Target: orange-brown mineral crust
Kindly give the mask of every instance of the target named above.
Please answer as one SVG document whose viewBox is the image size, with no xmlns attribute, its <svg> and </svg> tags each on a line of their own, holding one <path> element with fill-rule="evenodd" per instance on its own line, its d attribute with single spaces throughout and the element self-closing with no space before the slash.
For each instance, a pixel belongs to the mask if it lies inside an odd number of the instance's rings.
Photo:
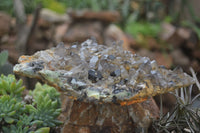
<svg viewBox="0 0 200 133">
<path fill-rule="evenodd" d="M 148 57 L 142 57 L 127 51 L 124 51 L 120 43 L 116 43 L 111 46 L 99 45 L 93 40 L 90 39 L 79 45 L 73 45 L 68 48 L 61 43 L 56 47 L 46 50 L 38 52 L 31 56 L 22 56 L 18 59 L 20 64 L 15 65 L 14 70 L 15 73 L 35 78 L 39 78 L 61 91 L 62 106 L 63 112 L 59 118 L 64 121 L 64 126 L 61 132 L 90 133 L 106 132 L 121 133 L 134 132 L 136 128 L 142 128 L 142 130 L 147 130 L 152 118 L 158 117 L 158 109 L 151 96 L 168 92 L 179 88 L 188 86 L 194 83 L 194 79 L 185 73 L 180 69 L 173 70 L 168 70 L 162 66 L 158 66 L 155 60 L 151 61 Z"/>
</svg>

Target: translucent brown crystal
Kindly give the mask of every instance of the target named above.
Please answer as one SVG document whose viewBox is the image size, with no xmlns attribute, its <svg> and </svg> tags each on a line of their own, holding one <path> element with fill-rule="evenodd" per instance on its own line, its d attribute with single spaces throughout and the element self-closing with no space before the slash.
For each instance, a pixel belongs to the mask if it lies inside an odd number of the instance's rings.
<svg viewBox="0 0 200 133">
<path fill-rule="evenodd" d="M 135 54 L 135 55 L 128 51 L 124 51 L 120 43 L 116 43 L 109 47 L 103 45 L 99 45 L 94 41 L 90 39 L 79 45 L 73 45 L 70 47 L 66 47 L 61 43 L 56 47 L 46 50 L 38 52 L 31 56 L 22 56 L 18 59 L 20 64 L 15 65 L 14 72 L 26 76 L 39 78 L 56 87 L 67 95 L 84 102 L 111 102 L 118 103 L 126 101 L 140 101 L 151 96 L 168 92 L 178 88 L 188 86 L 194 83 L 194 79 L 179 69 L 173 70 L 168 70 L 162 66 L 158 66 L 155 60 L 151 61 L 148 57 L 142 57 Z"/>
</svg>

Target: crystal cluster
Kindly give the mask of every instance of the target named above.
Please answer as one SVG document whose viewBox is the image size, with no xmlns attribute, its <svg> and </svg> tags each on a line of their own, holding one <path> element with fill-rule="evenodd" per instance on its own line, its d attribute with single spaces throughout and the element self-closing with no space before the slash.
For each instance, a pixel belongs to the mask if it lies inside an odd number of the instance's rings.
<svg viewBox="0 0 200 133">
<path fill-rule="evenodd" d="M 128 51 L 124 51 L 121 44 L 116 43 L 109 47 L 102 45 L 98 45 L 94 40 L 88 40 L 79 45 L 73 45 L 68 48 L 61 43 L 56 47 L 44 51 L 40 51 L 31 56 L 21 56 L 19 60 L 19 64 L 15 65 L 14 72 L 26 76 L 39 78 L 56 87 L 68 95 L 78 100 L 81 100 L 87 102 L 117 102 L 142 99 L 159 94 L 160 94 L 193 84 L 194 83 L 194 79 L 179 69 L 173 70 L 168 70 L 162 66 L 158 66 L 155 60 L 151 61 L 148 57 L 142 57 L 135 54 L 135 55 Z"/>
</svg>

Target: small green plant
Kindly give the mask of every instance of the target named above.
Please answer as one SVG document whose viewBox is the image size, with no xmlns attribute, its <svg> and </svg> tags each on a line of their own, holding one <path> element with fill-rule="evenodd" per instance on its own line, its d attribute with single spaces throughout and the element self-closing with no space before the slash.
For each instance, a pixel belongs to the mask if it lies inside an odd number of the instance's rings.
<svg viewBox="0 0 200 133">
<path fill-rule="evenodd" d="M 0 102 L 0 122 L 1 122 L 5 121 L 6 123 L 11 124 L 17 119 L 17 115 L 20 115 L 23 109 L 23 104 L 19 102 L 17 102 L 17 100 L 8 95 L 3 95 L 2 97 L 1 95 Z"/>
<path fill-rule="evenodd" d="M 38 123 L 38 125 L 42 126 L 46 126 L 53 127 L 59 124 L 61 124 L 61 122 L 55 119 L 60 113 L 61 111 L 60 106 L 61 108 L 61 102 L 59 97 L 60 95 L 61 94 L 57 92 L 56 89 L 45 84 L 46 85 L 42 85 L 39 83 L 37 83 L 35 88 L 33 92 L 30 92 L 34 99 L 33 105 L 36 105 L 37 109 L 33 108 L 32 107 L 32 111 L 34 115 L 33 120 L 34 118 L 33 124 Z"/>
<path fill-rule="evenodd" d="M 196 95 L 193 99 L 192 96 L 192 87 L 191 85 L 188 89 L 187 87 L 181 89 L 180 91 L 176 90 L 175 94 L 173 93 L 171 94 L 174 94 L 177 100 L 177 102 L 173 110 L 164 115 L 161 113 L 160 119 L 155 121 L 154 121 L 153 125 L 155 131 L 159 133 L 182 132 L 189 132 L 193 133 L 198 132 L 200 131 L 200 103 L 199 105 L 200 100 L 199 98 L 200 94 Z M 196 80 L 196 84 L 199 88 L 200 86 L 200 85 L 193 71 L 193 76 Z M 162 111 L 162 107 L 161 105 L 161 109 Z M 199 90 L 200 92 L 200 87 Z"/>
<path fill-rule="evenodd" d="M 57 109 L 58 103 L 57 101 L 52 101 L 48 95 L 47 94 L 44 98 L 44 96 L 40 95 L 36 100 L 35 103 L 37 104 L 37 108 L 32 109 L 33 116 L 33 120 L 32 124 L 36 124 L 40 127 L 46 127 L 44 126 L 52 127 L 56 127 L 54 126 L 58 125 L 63 123 L 61 122 L 60 121 L 55 119 L 60 114 L 61 110 L 62 109 L 58 108 Z"/>
<path fill-rule="evenodd" d="M 0 78 L 0 95 L 8 95 L 12 97 L 20 98 L 21 96 L 22 90 L 23 92 L 25 88 L 26 87 L 22 86 L 23 81 L 21 79 L 18 81 L 16 80 L 14 75 L 11 75 L 5 76 L 2 74 Z"/>
<path fill-rule="evenodd" d="M 29 92 L 34 98 L 36 101 L 40 96 L 40 95 L 44 96 L 48 95 L 52 101 L 57 101 L 57 104 L 59 108 L 61 105 L 61 101 L 59 97 L 60 95 L 60 93 L 53 87 L 49 86 L 45 84 L 43 85 L 39 83 L 37 83 L 35 87 L 34 91 L 31 91 Z"/>
<path fill-rule="evenodd" d="M 54 88 L 47 85 L 42 85 L 38 83 L 35 90 L 31 93 L 33 98 L 33 102 L 30 104 L 25 104 L 27 103 L 23 100 L 22 93 L 25 88 L 22 84 L 22 80 L 17 81 L 14 75 L 9 75 L 7 76 L 1 75 L 0 80 L 0 132 L 7 133 L 29 133 L 27 132 L 34 133 L 48 133 L 50 130 L 50 128 L 55 127 L 61 124 L 62 124 L 62 122 L 56 119 L 61 112 L 61 107 L 60 109 L 61 103 L 59 97 L 60 94 Z"/>
<path fill-rule="evenodd" d="M 8 51 L 2 51 L 0 54 L 0 74 L 5 74 L 6 75 L 14 73 L 12 72 L 13 66 L 7 61 L 8 59 Z"/>
</svg>

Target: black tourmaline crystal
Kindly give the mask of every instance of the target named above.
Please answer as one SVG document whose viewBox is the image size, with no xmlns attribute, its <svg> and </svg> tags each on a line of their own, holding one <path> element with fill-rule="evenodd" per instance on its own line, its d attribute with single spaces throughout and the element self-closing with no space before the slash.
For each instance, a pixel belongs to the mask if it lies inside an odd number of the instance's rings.
<svg viewBox="0 0 200 133">
<path fill-rule="evenodd" d="M 101 72 L 97 71 L 93 70 L 95 69 L 90 69 L 88 72 L 88 79 L 92 81 L 93 83 L 97 82 L 97 81 L 102 79 L 103 78 L 101 74 Z"/>
</svg>

